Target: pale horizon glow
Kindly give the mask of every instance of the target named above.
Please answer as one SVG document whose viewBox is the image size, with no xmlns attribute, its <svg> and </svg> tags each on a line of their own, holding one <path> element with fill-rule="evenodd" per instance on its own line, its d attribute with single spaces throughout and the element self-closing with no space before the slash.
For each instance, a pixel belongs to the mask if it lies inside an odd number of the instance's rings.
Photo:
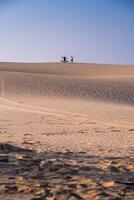
<svg viewBox="0 0 134 200">
<path fill-rule="evenodd" d="M 68 57 L 73 56 L 76 62 L 85 63 L 94 63 L 117 64 L 125 64 L 134 65 L 134 1 L 130 0 L 0 0 L 0 62 L 55 62 L 60 61 L 60 58 L 65 55 Z"/>
</svg>

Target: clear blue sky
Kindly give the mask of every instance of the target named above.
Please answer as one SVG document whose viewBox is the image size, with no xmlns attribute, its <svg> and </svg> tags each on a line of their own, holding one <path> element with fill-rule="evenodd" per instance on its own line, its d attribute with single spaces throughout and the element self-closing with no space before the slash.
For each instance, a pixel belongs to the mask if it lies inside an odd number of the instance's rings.
<svg viewBox="0 0 134 200">
<path fill-rule="evenodd" d="M 134 64 L 134 0 L 0 0 L 0 61 L 40 62 L 55 61 L 60 60 L 60 57 L 64 55 L 69 56 L 73 55 L 76 61 L 81 62 L 129 64 Z"/>
</svg>

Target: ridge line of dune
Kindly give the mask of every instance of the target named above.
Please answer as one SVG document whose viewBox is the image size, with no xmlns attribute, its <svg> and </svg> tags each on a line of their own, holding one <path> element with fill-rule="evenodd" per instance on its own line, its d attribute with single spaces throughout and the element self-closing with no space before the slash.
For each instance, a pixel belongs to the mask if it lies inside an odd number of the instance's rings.
<svg viewBox="0 0 134 200">
<path fill-rule="evenodd" d="M 75 64 L 51 63 L 7 63 L 0 63 L 0 71 L 15 72 L 37 73 L 44 74 L 64 75 L 65 76 L 76 76 L 89 77 L 98 75 L 97 76 L 97 77 L 102 76 L 100 77 L 107 76 L 113 76 L 111 75 L 118 76 L 129 76 L 134 77 L 134 66 L 120 65 L 94 64 L 79 64 L 73 63 Z"/>
</svg>

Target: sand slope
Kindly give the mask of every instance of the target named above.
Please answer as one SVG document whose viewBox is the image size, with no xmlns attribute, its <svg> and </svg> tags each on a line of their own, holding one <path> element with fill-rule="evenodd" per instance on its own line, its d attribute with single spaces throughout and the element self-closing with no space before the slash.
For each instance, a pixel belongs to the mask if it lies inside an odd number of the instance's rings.
<svg viewBox="0 0 134 200">
<path fill-rule="evenodd" d="M 0 173 L 1 177 L 0 186 L 0 199 L 31 199 L 36 197 L 50 200 L 54 199 L 58 200 L 63 199 L 85 199 L 89 200 L 96 199 L 123 199 L 134 200 L 133 185 L 133 179 L 132 175 L 134 171 L 133 161 L 134 149 L 134 70 L 134 66 L 99 65 L 91 64 L 72 64 L 50 63 L 40 64 L 0 63 L 0 137 L 1 141 L 0 148 Z"/>
<path fill-rule="evenodd" d="M 62 64 L 58 63 L 40 64 L 30 64 L 4 63 L 0 63 L 0 91 L 1 97 L 5 98 L 5 101 L 11 100 L 11 106 L 16 102 L 21 103 L 21 107 L 27 106 L 28 107 L 34 106 L 35 110 L 51 109 L 51 112 L 59 112 L 76 114 L 89 116 L 96 120 L 103 121 L 112 122 L 117 121 L 123 123 L 129 122 L 133 122 L 134 116 L 133 108 L 132 107 L 134 103 L 134 67 L 132 66 L 97 65 L 89 64 Z M 120 114 L 118 117 L 118 112 Z"/>
</svg>

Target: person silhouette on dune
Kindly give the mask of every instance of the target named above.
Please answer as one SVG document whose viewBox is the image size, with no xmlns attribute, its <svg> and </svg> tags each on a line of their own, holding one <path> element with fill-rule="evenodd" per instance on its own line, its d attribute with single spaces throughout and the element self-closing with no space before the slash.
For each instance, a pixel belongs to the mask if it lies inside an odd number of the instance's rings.
<svg viewBox="0 0 134 200">
<path fill-rule="evenodd" d="M 67 59 L 66 55 L 65 57 L 64 55 L 61 60 L 61 62 L 66 63 L 68 62 Z"/>
<path fill-rule="evenodd" d="M 74 63 L 74 60 L 72 55 L 71 58 L 70 62 L 73 63 Z"/>
</svg>

